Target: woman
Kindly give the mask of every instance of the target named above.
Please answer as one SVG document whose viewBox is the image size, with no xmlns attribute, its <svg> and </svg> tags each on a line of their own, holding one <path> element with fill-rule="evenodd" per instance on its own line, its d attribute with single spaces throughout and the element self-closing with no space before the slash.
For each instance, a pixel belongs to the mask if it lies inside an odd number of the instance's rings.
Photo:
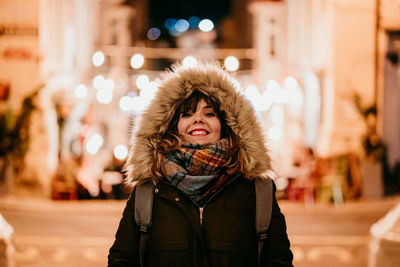
<svg viewBox="0 0 400 267">
<path fill-rule="evenodd" d="M 158 93 L 148 108 L 143 114 L 132 143 L 127 164 L 128 181 L 132 184 L 141 183 L 152 179 L 155 185 L 152 215 L 152 224 L 148 230 L 148 239 L 145 252 L 145 266 L 258 266 L 257 238 L 255 228 L 255 202 L 254 177 L 260 177 L 270 169 L 270 161 L 264 143 L 262 132 L 251 105 L 237 91 L 237 83 L 218 64 L 201 64 L 192 68 L 177 66 L 163 76 Z M 139 252 L 140 232 L 134 220 L 135 189 L 126 206 L 116 235 L 116 239 L 109 253 L 109 266 L 140 266 Z M 262 247 L 259 266 L 292 266 L 292 254 L 286 232 L 286 223 L 274 196 L 272 211 L 272 216 L 267 238 Z"/>
</svg>

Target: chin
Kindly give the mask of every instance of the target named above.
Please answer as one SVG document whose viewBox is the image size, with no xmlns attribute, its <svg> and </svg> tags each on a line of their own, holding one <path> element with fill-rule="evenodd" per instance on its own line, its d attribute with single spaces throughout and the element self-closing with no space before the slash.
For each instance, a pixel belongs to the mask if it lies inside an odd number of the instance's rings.
<svg viewBox="0 0 400 267">
<path fill-rule="evenodd" d="M 202 145 L 212 142 L 212 141 L 204 139 L 190 138 L 187 142 L 189 143 Z"/>
<path fill-rule="evenodd" d="M 192 140 L 194 141 L 188 142 L 190 143 L 202 145 L 209 143 L 208 141 L 196 140 Z"/>
</svg>

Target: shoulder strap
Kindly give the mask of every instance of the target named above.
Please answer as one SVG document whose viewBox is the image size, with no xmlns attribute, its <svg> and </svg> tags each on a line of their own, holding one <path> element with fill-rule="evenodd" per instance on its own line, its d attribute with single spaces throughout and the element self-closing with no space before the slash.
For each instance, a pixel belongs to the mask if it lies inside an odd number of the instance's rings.
<svg viewBox="0 0 400 267">
<path fill-rule="evenodd" d="M 258 177 L 254 178 L 256 198 L 256 231 L 258 238 L 258 266 L 260 263 L 260 259 L 261 251 L 264 241 L 267 237 L 267 231 L 269 227 L 271 219 L 272 214 L 273 194 L 273 183 L 271 179 L 267 177 L 268 178 L 261 178 Z"/>
<path fill-rule="evenodd" d="M 146 244 L 148 236 L 147 230 L 151 223 L 152 212 L 153 202 L 153 192 L 154 186 L 151 181 L 136 186 L 135 191 L 135 213 L 134 215 L 136 223 L 139 227 L 141 235 L 140 240 L 140 265 L 144 267 L 144 259 Z"/>
</svg>

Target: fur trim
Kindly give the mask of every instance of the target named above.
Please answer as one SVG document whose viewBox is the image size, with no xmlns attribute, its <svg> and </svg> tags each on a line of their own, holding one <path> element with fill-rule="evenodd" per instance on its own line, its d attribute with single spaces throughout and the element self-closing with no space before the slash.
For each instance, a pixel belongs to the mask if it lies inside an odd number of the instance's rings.
<svg viewBox="0 0 400 267">
<path fill-rule="evenodd" d="M 238 153 L 242 153 L 245 164 L 244 175 L 248 177 L 257 177 L 261 176 L 270 169 L 270 159 L 268 155 L 260 125 L 250 104 L 239 91 L 238 84 L 218 63 L 200 63 L 195 67 L 185 68 L 180 65 L 174 65 L 171 70 L 162 74 L 159 89 L 155 97 L 136 123 L 130 146 L 129 156 L 126 164 L 127 182 L 130 184 L 153 177 L 151 167 L 156 156 L 155 142 L 167 131 L 169 124 L 181 102 L 189 96 L 194 90 L 198 90 L 207 95 L 212 96 L 220 103 L 221 110 L 225 112 L 227 124 L 237 136 L 239 140 Z"/>
</svg>

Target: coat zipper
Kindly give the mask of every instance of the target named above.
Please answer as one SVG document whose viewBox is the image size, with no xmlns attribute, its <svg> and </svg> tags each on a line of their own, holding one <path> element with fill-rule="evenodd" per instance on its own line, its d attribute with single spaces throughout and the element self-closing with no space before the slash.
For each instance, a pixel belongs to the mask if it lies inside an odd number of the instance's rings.
<svg viewBox="0 0 400 267">
<path fill-rule="evenodd" d="M 199 207 L 199 211 L 200 223 L 202 227 L 203 217 L 203 213 L 204 205 L 203 207 Z"/>
</svg>

